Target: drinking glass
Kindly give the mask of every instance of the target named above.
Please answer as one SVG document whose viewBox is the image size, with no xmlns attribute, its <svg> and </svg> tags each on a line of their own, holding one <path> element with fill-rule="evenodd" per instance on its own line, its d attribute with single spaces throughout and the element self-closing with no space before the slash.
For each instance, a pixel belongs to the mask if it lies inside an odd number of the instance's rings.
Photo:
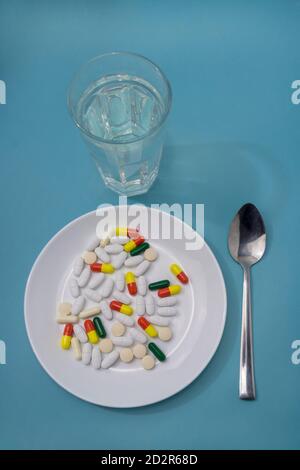
<svg viewBox="0 0 300 470">
<path fill-rule="evenodd" d="M 75 124 L 80 130 L 105 184 L 114 191 L 122 195 L 131 196 L 147 192 L 158 174 L 163 145 L 165 126 L 171 105 L 172 95 L 170 84 L 159 67 L 143 56 L 131 53 L 119 52 L 106 53 L 91 60 L 80 69 L 71 83 L 68 94 L 68 107 Z"/>
</svg>

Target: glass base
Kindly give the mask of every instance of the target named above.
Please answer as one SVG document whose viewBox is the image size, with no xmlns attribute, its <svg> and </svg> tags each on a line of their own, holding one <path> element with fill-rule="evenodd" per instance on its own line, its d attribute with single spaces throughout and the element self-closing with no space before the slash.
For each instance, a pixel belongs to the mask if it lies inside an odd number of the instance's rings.
<svg viewBox="0 0 300 470">
<path fill-rule="evenodd" d="M 150 188 L 154 182 L 158 174 L 158 168 L 153 171 L 147 178 L 142 181 L 139 179 L 133 180 L 124 184 L 114 179 L 109 177 L 105 177 L 98 168 L 98 169 L 105 184 L 108 188 L 117 193 L 128 197 L 139 195 L 146 193 Z"/>
</svg>

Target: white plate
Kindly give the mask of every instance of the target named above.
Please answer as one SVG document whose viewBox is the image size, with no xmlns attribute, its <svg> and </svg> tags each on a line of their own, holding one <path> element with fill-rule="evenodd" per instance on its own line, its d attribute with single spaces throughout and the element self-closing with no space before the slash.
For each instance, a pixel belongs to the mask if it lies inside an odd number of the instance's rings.
<svg viewBox="0 0 300 470">
<path fill-rule="evenodd" d="M 205 242 L 200 250 L 188 252 L 185 248 L 185 240 L 176 239 L 151 241 L 152 246 L 156 247 L 159 253 L 159 258 L 145 275 L 148 282 L 166 278 L 173 279 L 169 269 L 169 264 L 176 262 L 181 265 L 191 280 L 179 296 L 179 315 L 172 321 L 173 339 L 168 342 L 155 341 L 167 353 L 167 360 L 163 363 L 158 363 L 152 371 L 144 371 L 138 359 L 127 365 L 118 362 L 111 370 L 94 370 L 73 359 L 72 351 L 63 351 L 59 345 L 61 327 L 55 321 L 57 303 L 63 300 L 69 300 L 68 285 L 74 259 L 83 252 L 88 242 L 94 234 L 98 219 L 95 212 L 90 212 L 71 222 L 54 236 L 41 252 L 34 264 L 27 283 L 25 295 L 25 319 L 28 336 L 33 350 L 42 366 L 53 379 L 66 390 L 80 398 L 99 405 L 114 407 L 135 407 L 155 403 L 177 393 L 192 382 L 205 368 L 214 354 L 222 337 L 226 316 L 226 290 L 221 270 L 213 254 Z M 177 229 L 183 226 L 190 240 L 193 234 L 201 241 L 201 237 L 181 221 L 163 212 L 158 213 L 166 222 L 171 221 Z M 143 217 L 150 217 L 157 210 L 146 208 Z M 103 319 L 108 331 L 110 324 Z M 113 217 L 113 210 L 118 208 L 110 208 Z"/>
</svg>

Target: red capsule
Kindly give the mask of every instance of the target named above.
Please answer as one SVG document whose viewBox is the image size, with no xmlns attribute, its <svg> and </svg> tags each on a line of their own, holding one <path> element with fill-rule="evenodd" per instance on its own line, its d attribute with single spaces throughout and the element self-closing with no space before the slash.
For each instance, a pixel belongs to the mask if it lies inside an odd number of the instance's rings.
<svg viewBox="0 0 300 470">
<path fill-rule="evenodd" d="M 73 325 L 71 324 L 66 324 L 64 328 L 64 330 L 63 335 L 66 336 L 72 336 L 73 334 Z"/>
<path fill-rule="evenodd" d="M 85 320 L 84 325 L 85 329 L 87 333 L 91 331 L 95 330 L 95 329 L 94 325 L 92 321 L 88 319 L 89 320 Z"/>
</svg>

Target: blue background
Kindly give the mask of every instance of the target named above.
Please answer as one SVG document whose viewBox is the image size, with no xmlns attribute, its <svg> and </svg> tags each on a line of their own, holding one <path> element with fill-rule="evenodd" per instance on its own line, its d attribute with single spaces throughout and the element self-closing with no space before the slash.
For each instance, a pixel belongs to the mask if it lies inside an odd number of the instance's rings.
<svg viewBox="0 0 300 470">
<path fill-rule="evenodd" d="M 245 448 L 300 448 L 299 407 L 300 368 L 291 363 L 291 342 L 300 338 L 299 291 L 299 182 L 300 107 L 291 103 L 291 83 L 300 77 L 300 1 L 288 1 L 30 1 L 2 0 L 0 4 L 0 78 L 7 84 L 7 104 L 0 106 L 1 293 L 0 337 L 7 344 L 7 365 L 0 366 L 1 391 L 0 402 L 0 447 L 13 449 L 68 448 L 186 448 L 190 449 Z M 23 320 L 23 299 L 26 280 L 34 260 L 46 242 L 69 221 L 104 202 L 117 203 L 118 197 L 103 186 L 66 108 L 66 90 L 73 73 L 89 58 L 111 50 L 129 50 L 143 54 L 159 64 L 170 80 L 174 95 L 174 103 L 169 122 L 169 134 L 159 177 L 147 195 L 132 199 L 147 204 L 164 202 L 205 203 L 205 234 L 222 267 L 228 290 L 228 317 L 223 340 L 213 360 L 203 374 L 183 392 L 161 403 L 141 409 L 115 410 L 94 406 L 79 400 L 56 385 L 40 367 L 29 345 Z M 265 218 L 268 235 L 268 249 L 265 259 L 253 269 L 255 359 L 258 397 L 254 403 L 238 400 L 238 376 L 242 272 L 227 253 L 227 233 L 229 224 L 238 207 L 249 201 L 256 203 Z"/>
</svg>

